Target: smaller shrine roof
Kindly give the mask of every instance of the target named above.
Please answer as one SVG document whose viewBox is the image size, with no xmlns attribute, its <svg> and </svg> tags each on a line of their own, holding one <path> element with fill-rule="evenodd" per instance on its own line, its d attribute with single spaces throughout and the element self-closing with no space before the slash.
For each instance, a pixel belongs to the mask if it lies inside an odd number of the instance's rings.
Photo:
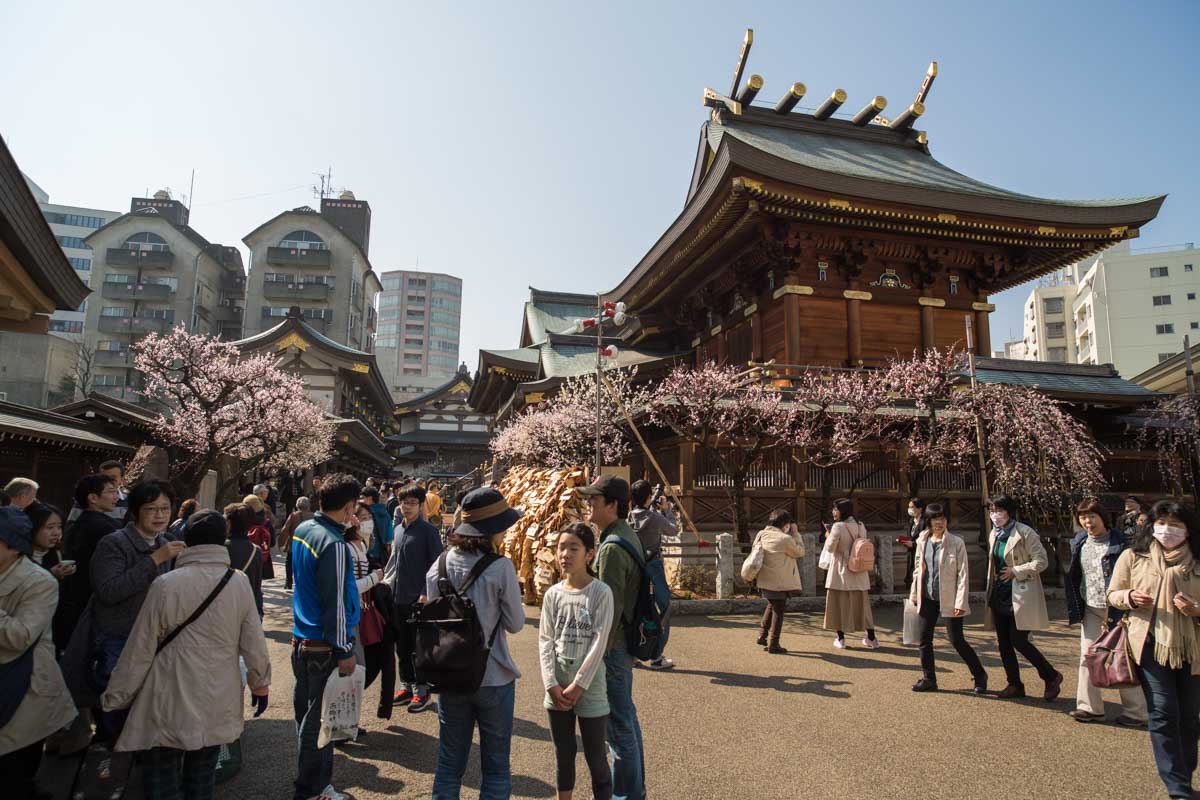
<svg viewBox="0 0 1200 800">
<path fill-rule="evenodd" d="M 572 330 L 576 319 L 596 315 L 596 299 L 594 295 L 542 291 L 530 287 L 530 300 L 526 302 L 524 324 L 521 342 L 523 346 L 538 345 L 546 341 L 551 333 L 563 333 Z"/>
<path fill-rule="evenodd" d="M 1001 384 L 1036 388 L 1054 397 L 1073 400 L 1140 404 L 1158 398 L 1160 394 L 1120 376 L 1111 364 L 1097 365 L 1086 365 L 990 358 L 976 358 L 977 379 L 982 383 Z"/>
<path fill-rule="evenodd" d="M 41 442 L 72 448 L 127 452 L 133 450 L 131 446 L 112 438 L 92 431 L 81 421 L 65 415 L 17 404 L 0 401 L 0 441 L 7 440 Z"/>
</svg>

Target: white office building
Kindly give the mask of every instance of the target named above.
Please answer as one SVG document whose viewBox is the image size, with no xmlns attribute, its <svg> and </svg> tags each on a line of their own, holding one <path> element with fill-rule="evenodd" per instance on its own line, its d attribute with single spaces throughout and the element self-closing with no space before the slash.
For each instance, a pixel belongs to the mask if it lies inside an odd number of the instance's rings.
<svg viewBox="0 0 1200 800">
<path fill-rule="evenodd" d="M 91 233 L 122 215 L 121 211 L 70 206 L 51 203 L 49 194 L 29 178 L 24 176 L 53 234 L 82 281 L 95 290 L 91 283 L 93 252 L 83 241 Z M 49 321 L 49 332 L 76 341 L 83 332 L 87 300 L 75 311 L 55 311 Z"/>
<path fill-rule="evenodd" d="M 381 273 L 382 290 L 378 296 L 378 326 L 375 351 L 378 363 L 394 399 L 403 402 L 440 387 L 455 376 L 460 365 L 459 352 L 462 288 L 462 280 L 447 274 L 402 270 Z"/>
<path fill-rule="evenodd" d="M 1200 337 L 1200 250 L 1191 245 L 1131 249 L 1126 241 L 1092 259 L 1073 266 L 1075 294 L 1071 304 L 1073 343 L 1077 362 L 1087 364 L 1112 363 L 1122 376 L 1132 377 L 1183 350 L 1183 337 L 1189 334 L 1194 344 Z"/>
</svg>

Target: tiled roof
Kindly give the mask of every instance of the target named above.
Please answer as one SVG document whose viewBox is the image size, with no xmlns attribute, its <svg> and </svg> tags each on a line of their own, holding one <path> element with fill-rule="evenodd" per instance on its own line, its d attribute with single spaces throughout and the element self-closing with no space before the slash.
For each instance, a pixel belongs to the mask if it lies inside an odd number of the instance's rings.
<svg viewBox="0 0 1200 800">
<path fill-rule="evenodd" d="M 389 436 L 385 438 L 389 443 L 405 445 L 441 444 L 486 445 L 490 438 L 490 434 L 486 432 L 471 431 L 419 430 Z"/>
<path fill-rule="evenodd" d="M 564 333 L 572 330 L 576 319 L 596 315 L 596 301 L 593 296 L 564 293 L 545 292 L 530 288 L 530 299 L 525 305 L 525 320 L 531 339 L 530 344 L 537 345 L 546 341 L 551 333 Z"/>
<path fill-rule="evenodd" d="M 7 439 L 48 442 L 63 446 L 111 451 L 131 451 L 131 447 L 119 441 L 90 430 L 76 419 L 55 413 L 7 402 L 0 402 L 0 440 Z"/>
<path fill-rule="evenodd" d="M 709 144 L 715 152 L 726 134 L 766 153 L 802 166 L 854 178 L 860 178 L 906 186 L 1040 204 L 1091 207 L 1121 206 L 1155 199 L 1150 197 L 1109 200 L 1062 200 L 1042 198 L 1018 193 L 984 183 L 957 172 L 936 160 L 923 149 L 894 143 L 752 123 L 735 118 L 732 124 L 708 123 L 707 131 Z M 831 131 L 837 131 L 838 127 L 830 125 Z"/>
<path fill-rule="evenodd" d="M 540 346 L 543 376 L 547 378 L 566 378 L 595 372 L 596 366 L 596 346 L 546 342 Z M 611 359 L 606 360 L 606 366 L 628 367 L 691 354 L 667 354 L 619 347 L 615 366 Z"/>
<path fill-rule="evenodd" d="M 1132 381 L 1122 378 L 1111 365 L 1083 365 L 987 358 L 976 359 L 977 377 L 979 382 L 1032 387 L 1053 394 L 1112 396 L 1151 400 L 1159 394 Z"/>
</svg>

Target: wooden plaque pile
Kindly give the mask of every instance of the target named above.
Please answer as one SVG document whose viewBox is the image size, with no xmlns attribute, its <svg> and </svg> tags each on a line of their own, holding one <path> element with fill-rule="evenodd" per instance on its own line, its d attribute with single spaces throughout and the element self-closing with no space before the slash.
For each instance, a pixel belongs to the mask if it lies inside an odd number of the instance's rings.
<svg viewBox="0 0 1200 800">
<path fill-rule="evenodd" d="M 514 564 L 522 584 L 525 603 L 539 604 L 547 589 L 560 579 L 555 550 L 559 533 L 572 523 L 586 521 L 587 505 L 575 489 L 587 482 L 583 468 L 559 470 L 528 467 L 511 468 L 498 486 L 510 506 L 522 509 L 525 515 L 505 533 L 502 551 Z"/>
</svg>

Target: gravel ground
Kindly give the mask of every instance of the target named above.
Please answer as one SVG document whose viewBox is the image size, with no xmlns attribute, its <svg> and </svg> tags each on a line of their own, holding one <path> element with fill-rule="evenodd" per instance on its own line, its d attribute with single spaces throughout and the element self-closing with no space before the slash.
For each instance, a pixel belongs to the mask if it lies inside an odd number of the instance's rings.
<svg viewBox="0 0 1200 800">
<path fill-rule="evenodd" d="M 783 639 L 788 655 L 769 655 L 753 644 L 758 632 L 754 617 L 685 618 L 673 628 L 668 653 L 678 664 L 674 671 L 635 671 L 635 695 L 645 739 L 649 797 L 676 800 L 726 800 L 730 798 L 929 798 L 1150 798 L 1164 796 L 1145 732 L 1109 725 L 1082 725 L 1065 716 L 1074 706 L 1078 638 L 1062 618 L 1064 609 L 1051 604 L 1052 628 L 1034 639 L 1066 677 L 1061 698 L 1051 705 L 1040 700 L 1042 683 L 1027 665 L 1023 670 L 1030 699 L 1009 702 L 970 694 L 971 679 L 942 634 L 937 638 L 940 693 L 914 694 L 909 687 L 920 675 L 916 649 L 899 645 L 900 609 L 875 609 L 882 649 L 868 652 L 854 638 L 848 651 L 835 650 L 818 614 L 794 614 L 785 621 Z M 439 728 L 434 711 L 411 715 L 399 709 L 390 721 L 375 719 L 378 684 L 367 690 L 364 739 L 337 749 L 333 784 L 356 799 L 430 797 Z M 297 744 L 291 714 L 290 599 L 279 579 L 267 582 L 267 627 L 275 681 L 270 708 L 261 720 L 248 721 L 243 739 L 244 765 L 240 774 L 216 790 L 219 800 L 290 798 Z M 527 627 L 513 638 L 512 649 L 524 676 L 518 683 L 512 759 L 515 798 L 554 797 L 554 761 L 537 671 L 537 608 L 527 608 Z M 993 691 L 1005 681 L 992 634 L 983 631 L 980 612 L 968 619 L 967 635 L 988 668 Z M 477 746 L 465 779 L 464 798 L 476 797 L 479 779 Z M 578 759 L 577 797 L 590 797 L 582 753 Z M 1120 714 L 1115 692 L 1106 693 L 1110 720 Z M 46 766 L 60 774 L 65 764 L 49 757 Z"/>
</svg>

